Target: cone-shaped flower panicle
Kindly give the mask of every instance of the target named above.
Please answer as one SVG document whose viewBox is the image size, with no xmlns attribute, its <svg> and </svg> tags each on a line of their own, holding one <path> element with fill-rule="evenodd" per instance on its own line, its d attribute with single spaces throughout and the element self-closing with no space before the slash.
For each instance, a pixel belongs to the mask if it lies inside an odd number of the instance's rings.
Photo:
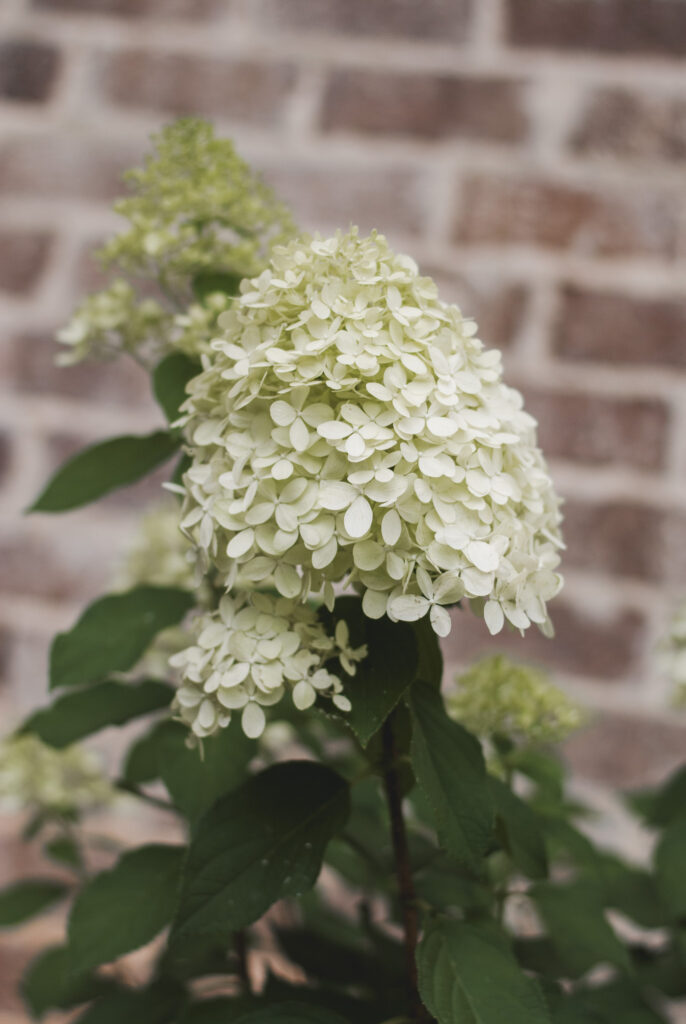
<svg viewBox="0 0 686 1024">
<path fill-rule="evenodd" d="M 351 649 L 346 622 L 338 621 L 334 637 L 328 636 L 316 613 L 310 606 L 291 599 L 256 591 L 237 591 L 221 599 L 218 610 L 198 617 L 193 624 L 195 643 L 170 659 L 170 664 L 181 672 L 181 682 L 174 701 L 174 710 L 192 729 L 196 736 L 205 737 L 228 725 L 233 713 L 240 713 L 243 731 L 251 738 L 260 736 L 266 723 L 265 708 L 278 704 L 289 691 L 294 705 L 300 710 L 310 707 L 319 695 L 329 698 L 342 711 L 350 710 L 350 703 L 344 694 L 341 678 L 328 668 L 331 662 L 350 675 L 355 674 L 356 664 L 366 655 L 366 647 Z"/>
<path fill-rule="evenodd" d="M 355 229 L 328 239 L 302 239 L 274 249 L 270 266 L 255 279 L 243 282 L 239 298 L 219 319 L 221 330 L 203 372 L 190 383 L 184 423 L 193 463 L 184 477 L 186 492 L 183 526 L 230 587 L 238 567 L 251 579 L 273 575 L 278 591 L 290 598 L 346 581 L 362 592 L 366 615 L 412 621 L 428 614 L 437 633 L 444 636 L 451 626 L 447 606 L 467 597 L 495 634 L 507 620 L 516 627 L 549 626 L 546 605 L 559 589 L 559 504 L 536 440 L 535 421 L 523 410 L 521 396 L 502 382 L 500 352 L 486 349 L 458 308 L 440 301 L 434 281 L 420 275 L 412 259 L 394 253 L 380 234 L 361 239 Z"/>
</svg>

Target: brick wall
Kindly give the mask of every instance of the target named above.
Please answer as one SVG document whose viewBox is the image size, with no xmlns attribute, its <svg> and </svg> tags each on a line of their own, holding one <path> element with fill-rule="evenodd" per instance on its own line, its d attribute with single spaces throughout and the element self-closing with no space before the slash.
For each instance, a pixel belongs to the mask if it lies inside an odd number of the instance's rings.
<svg viewBox="0 0 686 1024">
<path fill-rule="evenodd" d="M 211 115 L 291 202 L 299 220 L 308 227 L 377 226 L 438 278 L 443 293 L 479 319 L 483 338 L 504 348 L 509 379 L 524 390 L 567 507 L 566 589 L 555 608 L 558 640 L 509 638 L 507 649 L 553 666 L 562 681 L 605 716 L 569 746 L 575 765 L 586 777 L 634 781 L 659 775 L 683 753 L 685 734 L 653 665 L 653 650 L 671 600 L 686 586 L 686 2 L 676 0 L 3 0 L 0 4 L 0 421 L 1 527 L 0 660 L 6 721 L 43 693 L 46 643 L 105 584 L 137 510 L 152 491 L 148 484 L 68 517 L 19 520 L 18 514 L 51 468 L 79 443 L 158 422 L 145 382 L 131 365 L 55 370 L 51 336 L 83 289 L 98 282 L 87 250 L 115 225 L 107 204 L 120 191 L 119 172 L 142 154 L 148 134 L 175 113 Z M 462 616 L 447 646 L 450 663 L 499 646 L 473 617 Z"/>
</svg>

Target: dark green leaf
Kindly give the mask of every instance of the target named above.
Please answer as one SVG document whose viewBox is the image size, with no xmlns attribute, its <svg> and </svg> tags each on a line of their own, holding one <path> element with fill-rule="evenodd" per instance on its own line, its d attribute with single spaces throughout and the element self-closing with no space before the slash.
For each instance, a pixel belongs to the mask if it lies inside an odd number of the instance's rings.
<svg viewBox="0 0 686 1024">
<path fill-rule="evenodd" d="M 664 833 L 655 852 L 655 867 L 657 888 L 665 908 L 673 921 L 686 917 L 686 815 L 673 820 Z"/>
<path fill-rule="evenodd" d="M 346 1019 L 333 1011 L 311 1005 L 307 1003 L 292 1002 L 274 1004 L 241 1016 L 236 1019 L 236 1024 L 351 1024 Z"/>
<path fill-rule="evenodd" d="M 166 721 L 159 723 L 131 749 L 125 767 L 125 778 L 136 785 L 159 778 L 163 781 L 175 806 L 194 822 L 221 796 L 236 787 L 245 778 L 247 766 L 256 751 L 256 742 L 245 737 L 238 719 L 234 718 L 228 727 L 215 736 L 203 740 L 202 749 L 187 747 L 188 729 L 178 722 Z"/>
<path fill-rule="evenodd" d="M 172 981 L 155 983 L 146 989 L 120 991 L 100 998 L 78 1017 L 74 1024 L 169 1024 L 176 1019 L 184 1001 L 184 991 Z"/>
<path fill-rule="evenodd" d="M 421 681 L 432 685 L 440 689 L 443 676 L 443 657 L 438 637 L 431 625 L 429 615 L 412 624 L 418 651 L 418 663 L 416 671 L 416 678 Z"/>
<path fill-rule="evenodd" d="M 554 1024 L 665 1024 L 665 1018 L 659 1015 L 647 1004 L 643 995 L 638 988 L 623 980 L 619 980 L 587 990 L 582 990 L 563 998 L 555 1008 L 553 1019 Z"/>
<path fill-rule="evenodd" d="M 302 967 L 309 979 L 322 983 L 363 986 L 373 991 L 379 986 L 388 987 L 389 985 L 402 983 L 402 962 L 399 971 L 389 971 L 388 966 L 375 957 L 369 942 L 364 942 L 364 936 L 360 933 L 360 940 L 353 944 L 345 937 L 344 941 L 302 928 L 278 929 L 279 941 L 289 960 Z"/>
<path fill-rule="evenodd" d="M 626 798 L 631 807 L 645 820 L 648 825 L 658 828 L 663 828 L 669 825 L 675 818 L 683 816 L 686 812 L 686 764 L 675 771 L 662 786 L 628 794 Z"/>
<path fill-rule="evenodd" d="M 81 853 L 77 842 L 73 839 L 67 836 L 59 836 L 45 844 L 44 849 L 46 856 L 58 863 L 66 865 L 70 867 L 80 867 L 82 863 Z"/>
<path fill-rule="evenodd" d="M 559 758 L 549 753 L 533 748 L 515 748 L 506 755 L 507 767 L 523 774 L 534 782 L 538 791 L 538 795 L 557 801 L 562 800 L 564 783 L 564 767 Z"/>
<path fill-rule="evenodd" d="M 217 293 L 233 296 L 239 293 L 242 276 L 227 272 L 207 270 L 197 273 L 193 279 L 192 286 L 195 297 L 201 302 L 205 301 L 208 296 Z"/>
<path fill-rule="evenodd" d="M 89 606 L 71 630 L 57 635 L 53 642 L 50 654 L 50 688 L 93 683 L 112 673 L 127 671 L 135 665 L 160 631 L 181 621 L 193 605 L 193 594 L 181 589 L 149 586 L 140 586 L 124 593 L 108 595 L 97 600 Z"/>
<path fill-rule="evenodd" d="M 625 970 L 630 970 L 630 960 L 626 949 L 617 937 L 605 917 L 601 897 L 597 885 L 584 881 L 577 881 L 566 885 L 540 884 L 531 890 L 531 894 L 548 929 L 550 937 L 561 960 L 566 966 L 568 977 L 577 978 L 599 963 L 609 963 Z"/>
<path fill-rule="evenodd" d="M 69 954 L 66 946 L 50 947 L 42 952 L 31 962 L 22 979 L 20 987 L 22 995 L 32 1015 L 38 1019 L 51 1009 L 68 1009 L 91 1000 L 115 987 L 114 980 L 90 976 L 74 976 L 70 973 Z"/>
<path fill-rule="evenodd" d="M 664 927 L 668 922 L 669 918 L 659 894 L 655 877 L 647 871 L 626 864 L 611 855 L 599 855 L 597 868 L 595 875 L 601 888 L 603 904 L 620 911 L 640 925 L 647 928 Z"/>
<path fill-rule="evenodd" d="M 91 503 L 115 489 L 132 484 L 170 458 L 179 448 L 179 439 L 164 430 L 149 435 L 141 436 L 130 435 L 114 438 L 87 448 L 68 460 L 55 474 L 28 511 L 59 512 L 69 510 Z"/>
<path fill-rule="evenodd" d="M 547 876 L 548 866 L 545 844 L 538 818 L 534 811 L 503 782 L 495 777 L 489 780 L 494 798 L 499 829 L 504 833 L 503 838 L 504 845 L 515 864 L 523 874 L 531 878 L 542 878 Z"/>
<path fill-rule="evenodd" d="M 72 968 L 75 972 L 83 973 L 148 943 L 170 922 L 176 908 L 184 847 L 167 845 L 148 845 L 124 854 L 113 868 L 96 876 L 82 889 L 73 906 L 68 925 L 68 941 Z"/>
<path fill-rule="evenodd" d="M 155 680 L 145 680 L 135 683 L 129 683 L 110 680 L 61 696 L 49 707 L 34 713 L 21 728 L 21 733 L 32 733 L 53 747 L 63 748 L 106 727 L 123 725 L 133 719 L 167 707 L 171 704 L 174 691 L 168 684 Z"/>
<path fill-rule="evenodd" d="M 154 395 L 165 414 L 168 421 L 172 424 L 179 416 L 179 408 L 187 396 L 186 387 L 188 381 L 199 374 L 201 370 L 199 362 L 178 351 L 170 354 L 161 360 L 154 370 L 152 379 Z"/>
<path fill-rule="evenodd" d="M 0 891 L 0 927 L 8 927 L 21 923 L 45 910 L 59 900 L 63 898 L 68 891 L 68 887 L 64 883 L 51 879 L 26 879 L 10 885 Z"/>
<path fill-rule="evenodd" d="M 232 1024 L 239 1019 L 241 1015 L 259 1004 L 255 997 L 246 997 L 224 998 L 220 997 L 194 1003 L 188 1006 L 178 1019 L 178 1024 Z"/>
<path fill-rule="evenodd" d="M 393 623 L 386 618 L 375 620 L 364 617 L 359 598 L 347 596 L 337 599 L 333 613 L 323 611 L 322 615 L 331 631 L 335 628 L 335 623 L 342 619 L 348 623 L 353 648 L 366 643 L 368 650 L 366 658 L 358 664 L 356 674 L 351 677 L 343 672 L 344 689 L 352 704 L 351 711 L 341 715 L 352 729 L 362 745 L 366 745 L 393 710 L 415 678 L 418 659 L 417 645 L 412 627 L 405 623 Z"/>
<path fill-rule="evenodd" d="M 186 865 L 180 907 L 169 939 L 173 954 L 185 959 L 184 947 L 211 944 L 227 940 L 231 932 L 253 922 L 278 899 L 299 894 L 310 888 L 318 876 L 326 843 L 344 825 L 348 811 L 348 786 L 341 777 L 323 765 L 304 761 L 291 761 L 270 767 L 218 801 L 199 822 Z"/>
<path fill-rule="evenodd" d="M 417 955 L 420 994 L 426 1006 L 440 1024 L 539 1024 L 550 1024 L 550 1017 L 541 993 L 536 984 L 521 971 L 507 945 L 494 929 L 469 925 L 463 922 L 443 919 L 430 926 L 420 944 Z"/>
<path fill-rule="evenodd" d="M 475 880 L 464 873 L 459 866 L 453 863 L 445 855 L 437 858 L 415 875 L 415 888 L 418 896 L 432 904 L 439 910 L 443 910 L 447 907 L 454 906 L 467 910 L 484 912 L 491 909 L 493 902 L 493 894 L 488 886 Z"/>
<path fill-rule="evenodd" d="M 442 844 L 458 861 L 479 870 L 484 856 L 491 844 L 494 815 L 493 801 L 480 745 L 465 729 L 447 716 L 441 696 L 432 686 L 420 682 L 413 687 L 410 694 L 410 703 L 414 722 L 411 748 L 413 767 L 417 781 L 433 811 L 437 831 Z"/>
</svg>

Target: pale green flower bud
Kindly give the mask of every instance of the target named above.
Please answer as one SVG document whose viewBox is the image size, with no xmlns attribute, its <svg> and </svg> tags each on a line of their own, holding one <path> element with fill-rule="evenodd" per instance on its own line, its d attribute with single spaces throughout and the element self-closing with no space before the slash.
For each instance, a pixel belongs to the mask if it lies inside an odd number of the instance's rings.
<svg viewBox="0 0 686 1024">
<path fill-rule="evenodd" d="M 98 757 L 90 751 L 77 745 L 58 750 L 43 743 L 37 736 L 21 735 L 7 738 L 0 746 L 0 804 L 12 809 L 26 809 L 67 813 L 91 810 L 110 803 L 116 794 L 104 774 Z"/>
<path fill-rule="evenodd" d="M 545 672 L 513 662 L 502 655 L 482 659 L 456 678 L 458 688 L 447 697 L 447 708 L 450 715 L 479 737 L 486 739 L 501 737 L 519 744 L 545 744 L 559 741 L 583 724 L 584 717 L 580 709 L 559 689 L 553 685 Z"/>
<path fill-rule="evenodd" d="M 663 674 L 673 687 L 673 701 L 678 706 L 686 706 L 686 601 L 682 601 L 675 609 L 670 622 L 668 632 L 662 640 L 658 650 L 658 659 L 660 668 Z"/>
</svg>

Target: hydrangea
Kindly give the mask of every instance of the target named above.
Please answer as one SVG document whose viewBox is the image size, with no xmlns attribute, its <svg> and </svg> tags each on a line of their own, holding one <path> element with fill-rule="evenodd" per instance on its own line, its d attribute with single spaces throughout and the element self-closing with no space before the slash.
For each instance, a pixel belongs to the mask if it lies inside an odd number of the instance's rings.
<svg viewBox="0 0 686 1024">
<path fill-rule="evenodd" d="M 658 654 L 661 670 L 674 687 L 674 698 L 676 705 L 686 705 L 686 601 L 682 601 L 675 610 L 671 619 L 668 632 L 661 643 Z"/>
<path fill-rule="evenodd" d="M 355 229 L 328 239 L 303 239 L 274 249 L 270 266 L 254 279 L 242 282 L 240 295 L 219 321 L 222 332 L 212 343 L 213 354 L 188 389 L 184 425 L 193 464 L 185 475 L 184 527 L 230 589 L 238 570 L 256 580 L 273 574 L 279 593 L 292 598 L 346 581 L 362 592 L 365 615 L 412 621 L 428 614 L 439 636 L 451 629 L 447 607 L 467 597 L 495 634 L 506 621 L 523 630 L 532 622 L 549 632 L 546 604 L 559 590 L 560 507 L 536 439 L 535 421 L 523 409 L 521 396 L 502 382 L 500 353 L 484 348 L 473 323 L 438 298 L 436 286 L 409 257 L 395 254 L 380 234 L 360 239 Z"/>
<path fill-rule="evenodd" d="M 60 813 L 91 810 L 109 803 L 114 797 L 114 791 L 104 775 L 98 757 L 79 745 L 56 749 L 45 744 L 36 736 L 27 734 L 8 738 L 0 746 L 0 803 L 6 803 L 12 807 Z"/>
<path fill-rule="evenodd" d="M 233 712 L 241 711 L 242 728 L 250 738 L 261 736 L 266 722 L 264 709 L 280 702 L 289 690 L 296 709 L 303 710 L 311 706 L 319 695 L 329 698 L 339 710 L 350 711 L 350 703 L 343 693 L 343 681 L 327 666 L 335 658 L 345 673 L 354 674 L 357 662 L 365 656 L 366 648 L 351 649 L 347 625 L 342 620 L 337 623 L 334 637 L 329 636 L 312 608 L 296 601 L 266 593 L 238 591 L 222 598 L 216 611 L 198 617 L 193 624 L 196 643 L 170 658 L 170 665 L 180 670 L 182 680 L 174 700 L 174 710 L 199 738 L 210 735 L 229 724 Z"/>
<path fill-rule="evenodd" d="M 515 663 L 502 655 L 482 659 L 457 678 L 458 688 L 447 698 L 448 712 L 469 730 L 482 738 L 507 737 L 515 742 L 533 744 L 558 742 L 583 723 L 583 716 L 579 708 L 560 690 L 551 683 L 546 673 L 528 666 Z"/>
</svg>

